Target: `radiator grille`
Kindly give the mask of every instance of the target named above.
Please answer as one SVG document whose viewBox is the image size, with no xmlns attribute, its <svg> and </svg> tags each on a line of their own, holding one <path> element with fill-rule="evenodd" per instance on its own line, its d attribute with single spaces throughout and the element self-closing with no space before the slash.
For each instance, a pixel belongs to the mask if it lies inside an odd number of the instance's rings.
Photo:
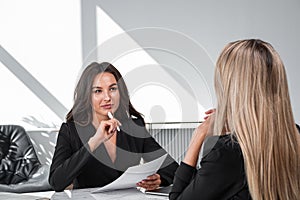
<svg viewBox="0 0 300 200">
<path fill-rule="evenodd" d="M 179 164 L 181 162 L 184 157 L 185 153 L 187 149 L 194 130 L 196 126 L 192 128 L 191 127 L 185 128 L 153 128 L 150 124 L 148 127 L 149 134 L 150 133 L 156 140 Z"/>
</svg>

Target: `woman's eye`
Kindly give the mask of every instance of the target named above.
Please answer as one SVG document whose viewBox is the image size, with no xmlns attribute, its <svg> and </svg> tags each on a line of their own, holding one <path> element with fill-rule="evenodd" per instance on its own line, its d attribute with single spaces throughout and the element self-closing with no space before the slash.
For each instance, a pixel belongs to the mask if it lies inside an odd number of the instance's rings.
<svg viewBox="0 0 300 200">
<path fill-rule="evenodd" d="M 112 91 L 115 91 L 119 89 L 117 87 L 113 87 L 109 89 Z"/>
<path fill-rule="evenodd" d="M 94 90 L 94 93 L 101 93 L 103 91 L 99 89 L 96 90 Z"/>
</svg>

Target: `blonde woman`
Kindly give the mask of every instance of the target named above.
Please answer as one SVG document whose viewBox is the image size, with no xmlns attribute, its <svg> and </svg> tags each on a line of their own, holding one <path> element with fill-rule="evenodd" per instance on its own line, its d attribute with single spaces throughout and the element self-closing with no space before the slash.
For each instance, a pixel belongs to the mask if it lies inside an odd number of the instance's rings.
<svg viewBox="0 0 300 200">
<path fill-rule="evenodd" d="M 215 72 L 215 89 L 218 102 L 216 110 L 209 111 L 204 123 L 196 129 L 185 157 L 175 174 L 173 189 L 170 195 L 170 200 L 177 199 L 243 199 L 266 200 L 295 200 L 300 198 L 300 135 L 295 125 L 289 97 L 287 80 L 284 67 L 279 55 L 270 44 L 260 40 L 250 39 L 229 43 L 223 50 L 217 61 Z M 217 141 L 210 151 L 201 159 L 201 169 L 195 169 L 200 149 L 205 139 L 209 134 L 209 128 L 213 126 L 213 133 L 219 136 L 211 136 L 207 140 L 218 137 Z"/>
</svg>

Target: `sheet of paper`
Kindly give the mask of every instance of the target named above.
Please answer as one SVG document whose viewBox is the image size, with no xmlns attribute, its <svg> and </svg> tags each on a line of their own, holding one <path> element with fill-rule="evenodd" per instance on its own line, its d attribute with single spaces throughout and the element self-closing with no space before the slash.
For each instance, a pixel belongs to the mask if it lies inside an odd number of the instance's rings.
<svg viewBox="0 0 300 200">
<path fill-rule="evenodd" d="M 144 164 L 131 167 L 130 167 L 117 179 L 111 183 L 107 185 L 100 188 L 95 189 L 92 193 L 102 192 L 111 190 L 124 189 L 129 188 L 136 187 L 136 183 L 144 179 L 148 176 L 156 173 L 164 161 L 167 156 L 167 153 L 159 158 Z"/>
</svg>

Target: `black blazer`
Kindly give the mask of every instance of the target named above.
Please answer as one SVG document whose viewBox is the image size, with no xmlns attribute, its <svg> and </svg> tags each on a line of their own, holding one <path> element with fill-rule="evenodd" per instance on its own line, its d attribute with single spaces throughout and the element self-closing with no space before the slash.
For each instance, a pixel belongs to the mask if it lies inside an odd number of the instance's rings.
<svg viewBox="0 0 300 200">
<path fill-rule="evenodd" d="M 245 200 L 252 199 L 248 190 L 247 182 L 244 170 L 244 163 L 242 153 L 240 147 L 237 142 L 232 142 L 230 135 L 221 136 L 216 140 L 216 136 L 210 137 L 206 143 L 206 144 L 211 142 L 209 140 L 215 140 L 216 143 L 212 142 L 214 144 L 210 152 L 203 157 L 200 163 L 202 167 L 198 170 L 182 162 L 176 172 L 172 190 L 169 196 L 171 200 L 180 200 L 184 199 L 188 200 L 193 199 L 209 200 L 214 199 L 220 200 L 237 199 L 241 199 Z"/>
<path fill-rule="evenodd" d="M 60 129 L 54 154 L 50 170 L 49 182 L 55 191 L 62 191 L 73 182 L 75 188 L 100 187 L 105 185 L 117 179 L 128 167 L 139 164 L 142 157 L 146 161 L 152 160 L 166 154 L 166 152 L 154 139 L 146 130 L 142 119 L 134 119 L 132 120 L 122 121 L 121 131 L 117 133 L 117 155 L 114 164 L 111 160 L 103 144 L 101 144 L 92 154 L 90 151 L 87 143 L 90 137 L 91 137 L 95 134 L 96 130 L 92 124 L 85 126 L 80 126 L 72 122 L 63 123 Z M 158 172 L 161 175 L 162 185 L 168 185 L 172 183 L 174 175 L 178 165 L 169 155 Z"/>
<path fill-rule="evenodd" d="M 171 200 L 194 199 L 198 198 L 202 200 L 211 199 L 225 200 L 230 199 L 251 199 L 244 170 L 244 162 L 241 150 L 239 145 L 236 141 L 232 142 L 230 135 L 218 136 L 209 137 L 204 146 L 204 155 L 200 163 L 202 167 L 198 170 L 182 162 L 176 172 L 172 190 L 169 196 Z M 300 134 L 300 127 L 296 124 L 297 128 Z"/>
</svg>

